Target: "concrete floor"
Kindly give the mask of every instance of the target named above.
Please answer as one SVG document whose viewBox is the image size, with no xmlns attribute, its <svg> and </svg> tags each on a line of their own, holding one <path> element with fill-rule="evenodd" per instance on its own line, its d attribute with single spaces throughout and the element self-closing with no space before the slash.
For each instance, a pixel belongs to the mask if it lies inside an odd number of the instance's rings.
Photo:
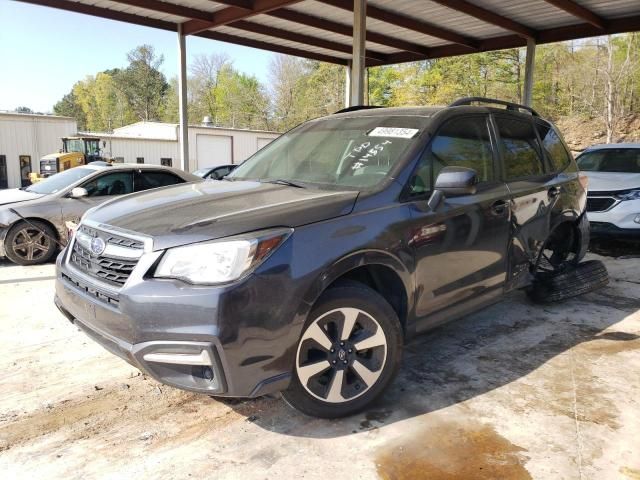
<svg viewBox="0 0 640 480">
<path fill-rule="evenodd" d="M 443 327 L 408 344 L 399 376 L 381 401 L 364 414 L 332 422 L 305 417 L 273 398 L 244 401 L 219 401 L 162 386 L 106 352 L 66 321 L 52 305 L 54 266 L 21 267 L 0 263 L 0 440 L 0 474 L 2 478 L 127 478 L 180 479 L 185 478 L 248 479 L 338 478 L 435 479 L 640 479 L 640 257 L 604 258 L 611 277 L 610 287 L 564 303 L 545 307 L 531 304 L 519 291 L 500 304 Z"/>
</svg>

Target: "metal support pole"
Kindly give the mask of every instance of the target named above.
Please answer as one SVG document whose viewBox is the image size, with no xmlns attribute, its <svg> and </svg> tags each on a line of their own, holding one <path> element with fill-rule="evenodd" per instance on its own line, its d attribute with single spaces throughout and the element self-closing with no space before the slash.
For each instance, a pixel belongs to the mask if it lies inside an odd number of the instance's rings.
<svg viewBox="0 0 640 480">
<path fill-rule="evenodd" d="M 353 23 L 353 47 L 351 65 L 350 99 L 349 106 L 364 105 L 364 75 L 366 66 L 365 59 L 366 21 L 366 0 L 354 0 L 354 5 L 353 12 L 354 16 Z"/>
<path fill-rule="evenodd" d="M 536 42 L 532 39 L 527 39 L 525 67 L 524 92 L 523 98 L 524 100 L 524 105 L 531 107 L 532 105 L 533 84 L 534 80 L 535 60 Z"/>
<path fill-rule="evenodd" d="M 345 93 L 344 104 L 345 108 L 351 106 L 350 97 L 351 99 L 351 74 L 352 62 L 349 60 L 347 63 L 345 70 Z"/>
<path fill-rule="evenodd" d="M 190 171 L 189 158 L 188 127 L 187 100 L 187 73 L 186 50 L 186 37 L 183 33 L 183 25 L 178 23 L 178 92 L 179 114 L 179 144 L 180 168 L 187 172 Z"/>
</svg>

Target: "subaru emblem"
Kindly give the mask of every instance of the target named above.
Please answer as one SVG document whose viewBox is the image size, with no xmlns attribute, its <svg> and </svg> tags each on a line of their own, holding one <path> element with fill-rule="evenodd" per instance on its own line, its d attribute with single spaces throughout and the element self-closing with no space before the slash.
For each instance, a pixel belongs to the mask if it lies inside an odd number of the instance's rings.
<svg viewBox="0 0 640 480">
<path fill-rule="evenodd" d="M 106 247 L 106 246 L 105 242 L 100 238 L 96 237 L 92 239 L 90 245 L 91 252 L 95 255 L 99 255 L 103 253 Z"/>
</svg>

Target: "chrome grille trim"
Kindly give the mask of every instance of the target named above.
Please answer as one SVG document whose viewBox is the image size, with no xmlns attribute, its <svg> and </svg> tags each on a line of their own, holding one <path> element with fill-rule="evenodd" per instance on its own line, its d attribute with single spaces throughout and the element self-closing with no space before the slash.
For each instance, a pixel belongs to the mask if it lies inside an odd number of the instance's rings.
<svg viewBox="0 0 640 480">
<path fill-rule="evenodd" d="M 153 242 L 151 238 L 87 220 L 83 221 L 69 243 L 65 260 L 65 265 L 74 276 L 74 280 L 80 279 L 88 285 L 93 285 L 107 292 L 118 292 L 133 275 L 138 265 L 145 255 L 152 252 Z M 98 236 L 104 240 L 106 244 L 104 252 L 99 255 L 91 254 L 90 241 L 94 236 Z M 124 245 L 134 245 L 140 248 L 133 248 Z M 150 267 L 143 261 L 145 269 Z"/>
</svg>

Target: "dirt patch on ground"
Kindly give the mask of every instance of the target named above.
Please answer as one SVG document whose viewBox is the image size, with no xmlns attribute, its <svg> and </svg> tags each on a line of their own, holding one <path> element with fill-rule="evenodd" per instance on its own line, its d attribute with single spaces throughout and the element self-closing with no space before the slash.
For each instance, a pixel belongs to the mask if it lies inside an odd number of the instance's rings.
<svg viewBox="0 0 640 480">
<path fill-rule="evenodd" d="M 523 465 L 526 460 L 523 449 L 498 434 L 491 426 L 473 422 L 458 423 L 454 422 L 438 422 L 417 430 L 379 451 L 376 460 L 377 471 L 382 479 L 389 480 L 492 480 L 496 479 L 509 480 L 523 480 L 532 478 Z"/>
</svg>

